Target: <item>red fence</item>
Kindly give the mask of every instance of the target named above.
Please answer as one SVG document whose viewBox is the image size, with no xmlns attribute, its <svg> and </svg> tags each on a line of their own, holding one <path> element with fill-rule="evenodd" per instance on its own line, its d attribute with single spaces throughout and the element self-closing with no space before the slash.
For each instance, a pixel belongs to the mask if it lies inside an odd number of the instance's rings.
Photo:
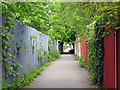
<svg viewBox="0 0 120 90">
<path fill-rule="evenodd" d="M 86 65 L 88 65 L 88 51 L 86 42 L 84 41 L 85 39 L 86 38 L 81 38 L 82 42 L 81 40 L 81 56 L 83 56 L 83 57 L 86 61 Z M 83 36 L 85 37 L 85 35 Z"/>
<path fill-rule="evenodd" d="M 118 80 L 117 85 L 119 89 L 117 90 L 120 90 L 120 28 L 117 32 L 117 79 L 118 77 L 117 82 Z"/>
<path fill-rule="evenodd" d="M 115 88 L 115 38 L 114 34 L 110 34 L 107 38 L 107 36 L 104 37 L 104 67 L 103 80 L 103 84 L 105 88 Z M 116 47 L 117 51 L 117 58 L 118 62 L 116 63 L 118 63 L 117 67 L 118 65 L 117 70 L 118 70 L 117 73 L 117 77 L 118 83 L 117 81 L 118 85 L 117 85 L 119 89 L 120 87 L 120 76 L 119 78 L 120 74 L 120 47 L 119 48 L 118 46 L 120 46 L 120 34 L 120 30 L 118 31 L 117 31 L 117 49 Z M 81 54 L 86 61 L 86 65 L 88 65 L 88 54 L 87 45 L 85 41 L 84 40 L 85 38 L 81 38 L 82 42 L 81 40 Z M 109 31 L 112 29 L 107 30 Z M 83 36 L 85 37 L 85 35 Z"/>
<path fill-rule="evenodd" d="M 104 37 L 104 69 L 103 80 L 103 84 L 105 88 L 115 88 L 115 38 L 114 34 L 110 34 L 107 38 L 107 36 Z"/>
<path fill-rule="evenodd" d="M 104 37 L 104 67 L 103 80 L 103 84 L 105 88 L 115 88 L 115 66 L 116 68 L 115 63 L 115 38 L 114 34 L 110 34 L 107 38 L 107 36 Z M 117 86 L 119 89 L 117 90 L 120 90 L 120 30 L 118 30 L 117 33 L 117 38 L 116 43 L 117 41 L 116 45 L 117 43 L 116 51 L 117 49 L 117 79 L 116 77 L 117 81 Z M 87 45 L 85 41 L 84 40 L 85 38 L 81 38 L 82 42 L 81 40 L 81 54 L 86 61 L 86 65 L 88 65 L 88 54 Z M 108 31 L 109 31 L 112 29 L 110 28 Z M 83 36 L 85 37 L 85 35 Z"/>
</svg>

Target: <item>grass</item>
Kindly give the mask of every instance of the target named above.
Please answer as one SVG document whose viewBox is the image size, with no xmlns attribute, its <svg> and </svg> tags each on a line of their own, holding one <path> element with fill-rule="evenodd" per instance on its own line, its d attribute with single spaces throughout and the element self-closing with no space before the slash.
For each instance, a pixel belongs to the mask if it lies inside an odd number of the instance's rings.
<svg viewBox="0 0 120 90">
<path fill-rule="evenodd" d="M 2 89 L 3 90 L 7 90 L 11 89 L 22 88 L 27 85 L 30 84 L 31 80 L 32 82 L 34 78 L 41 74 L 41 73 L 45 68 L 46 66 L 47 68 L 50 64 L 50 62 L 51 62 L 58 58 L 58 56 L 56 57 L 54 57 L 50 60 L 48 60 L 50 61 L 44 64 L 44 65 L 39 67 L 32 71 L 28 73 L 26 71 L 23 75 L 22 74 L 20 78 L 16 79 L 12 79 L 12 80 L 10 84 L 6 86 L 5 83 L 1 83 L 3 84 Z"/>
</svg>

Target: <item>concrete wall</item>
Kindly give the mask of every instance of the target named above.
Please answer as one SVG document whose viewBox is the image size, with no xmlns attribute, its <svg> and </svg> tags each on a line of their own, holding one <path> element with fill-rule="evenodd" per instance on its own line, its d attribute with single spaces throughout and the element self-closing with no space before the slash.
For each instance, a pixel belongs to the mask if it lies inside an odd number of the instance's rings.
<svg viewBox="0 0 120 90">
<path fill-rule="evenodd" d="M 59 51 L 59 42 L 57 40 L 57 43 L 56 50 Z"/>
<path fill-rule="evenodd" d="M 48 51 L 48 43 L 49 37 L 39 32 L 33 28 L 30 27 L 25 25 L 20 25 L 18 22 L 16 26 L 15 24 L 16 30 L 11 30 L 11 31 L 14 35 L 15 40 L 13 41 L 14 45 L 14 49 L 17 49 L 18 52 L 15 54 L 17 61 L 21 63 L 24 67 L 26 69 L 21 69 L 21 72 L 28 72 L 34 69 L 35 66 L 39 66 L 40 63 L 38 59 L 38 51 L 40 50 L 41 52 Z M 21 50 L 18 51 L 18 50 L 18 48 L 23 47 L 24 47 L 24 46 L 28 48 L 25 50 Z"/>
<path fill-rule="evenodd" d="M 52 40 L 52 45 L 53 43 L 52 49 L 55 51 L 59 50 L 58 49 L 58 41 L 54 40 Z"/>
<path fill-rule="evenodd" d="M 77 42 L 79 41 L 79 38 L 76 38 L 75 43 L 75 54 L 78 58 L 79 54 L 79 47 L 80 49 L 79 44 L 81 42 Z"/>
<path fill-rule="evenodd" d="M 12 39 L 9 40 L 9 42 L 13 45 L 12 50 L 9 50 L 10 53 L 15 56 L 15 61 L 14 63 L 20 62 L 23 67 L 24 68 L 17 68 L 19 72 L 19 73 L 23 73 L 32 71 L 33 70 L 37 67 L 38 67 L 44 63 L 48 62 L 47 61 L 46 59 L 45 61 L 45 56 L 49 55 L 48 54 L 48 43 L 49 37 L 47 35 L 43 34 L 35 29 L 28 26 L 22 24 L 15 21 L 14 22 L 18 23 L 15 26 L 15 30 L 14 28 L 10 28 L 10 31 L 13 36 L 14 36 L 14 40 Z M 13 77 L 9 77 L 5 78 L 5 71 L 4 67 L 2 67 L 3 69 L 3 76 L 4 82 L 5 80 L 7 84 L 10 83 L 10 82 Z M 53 46 L 53 50 L 57 50 L 58 46 L 57 48 L 57 42 L 56 40 L 52 40 L 54 41 Z M 37 57 L 40 55 L 41 55 L 43 59 L 41 60 Z M 3 21 L 6 21 L 6 19 L 4 16 Z M 11 61 L 8 61 L 10 62 L 6 62 L 9 63 L 11 66 Z"/>
</svg>

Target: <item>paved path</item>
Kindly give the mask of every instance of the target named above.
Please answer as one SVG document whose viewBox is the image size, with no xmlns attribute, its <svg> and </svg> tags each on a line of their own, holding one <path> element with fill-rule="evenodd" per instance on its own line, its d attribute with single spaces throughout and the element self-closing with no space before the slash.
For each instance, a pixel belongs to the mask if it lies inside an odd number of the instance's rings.
<svg viewBox="0 0 120 90">
<path fill-rule="evenodd" d="M 26 86 L 25 88 L 90 88 L 90 86 L 91 88 L 90 83 L 87 78 L 88 78 L 88 72 L 83 68 L 79 67 L 79 62 L 75 60 L 74 59 L 74 55 L 68 54 L 65 54 L 61 55 L 59 59 L 54 61 L 49 65 L 51 66 L 46 67 L 46 69 L 41 73 L 43 74 L 36 77 L 38 78 L 33 79 L 35 80 L 31 82 L 30 86 Z"/>
</svg>

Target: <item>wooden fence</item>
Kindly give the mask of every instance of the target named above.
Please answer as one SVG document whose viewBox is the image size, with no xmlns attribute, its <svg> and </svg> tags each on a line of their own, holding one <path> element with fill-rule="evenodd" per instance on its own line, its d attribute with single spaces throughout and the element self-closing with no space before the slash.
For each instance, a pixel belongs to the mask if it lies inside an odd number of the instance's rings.
<svg viewBox="0 0 120 90">
<path fill-rule="evenodd" d="M 104 37 L 104 66 L 103 81 L 103 86 L 106 88 L 119 88 L 119 90 L 120 90 L 120 31 L 119 29 L 116 33 L 116 37 L 114 34 L 110 34 L 107 38 L 107 36 Z M 88 54 L 87 45 L 84 39 L 86 38 L 80 38 L 80 40 L 83 40 L 80 42 L 76 42 L 78 41 L 76 38 L 76 41 L 75 46 L 76 46 L 76 43 L 80 43 L 80 46 L 77 46 L 80 47 L 81 49 L 80 53 L 82 54 L 77 56 L 82 56 L 86 61 L 86 65 L 89 65 L 88 60 Z M 110 28 L 108 31 L 109 31 L 112 29 Z M 77 51 L 77 48 L 78 47 L 74 47 L 76 48 L 76 50 Z M 75 53 L 75 54 L 78 53 L 76 52 Z M 85 35 L 83 36 L 85 37 Z"/>
</svg>

